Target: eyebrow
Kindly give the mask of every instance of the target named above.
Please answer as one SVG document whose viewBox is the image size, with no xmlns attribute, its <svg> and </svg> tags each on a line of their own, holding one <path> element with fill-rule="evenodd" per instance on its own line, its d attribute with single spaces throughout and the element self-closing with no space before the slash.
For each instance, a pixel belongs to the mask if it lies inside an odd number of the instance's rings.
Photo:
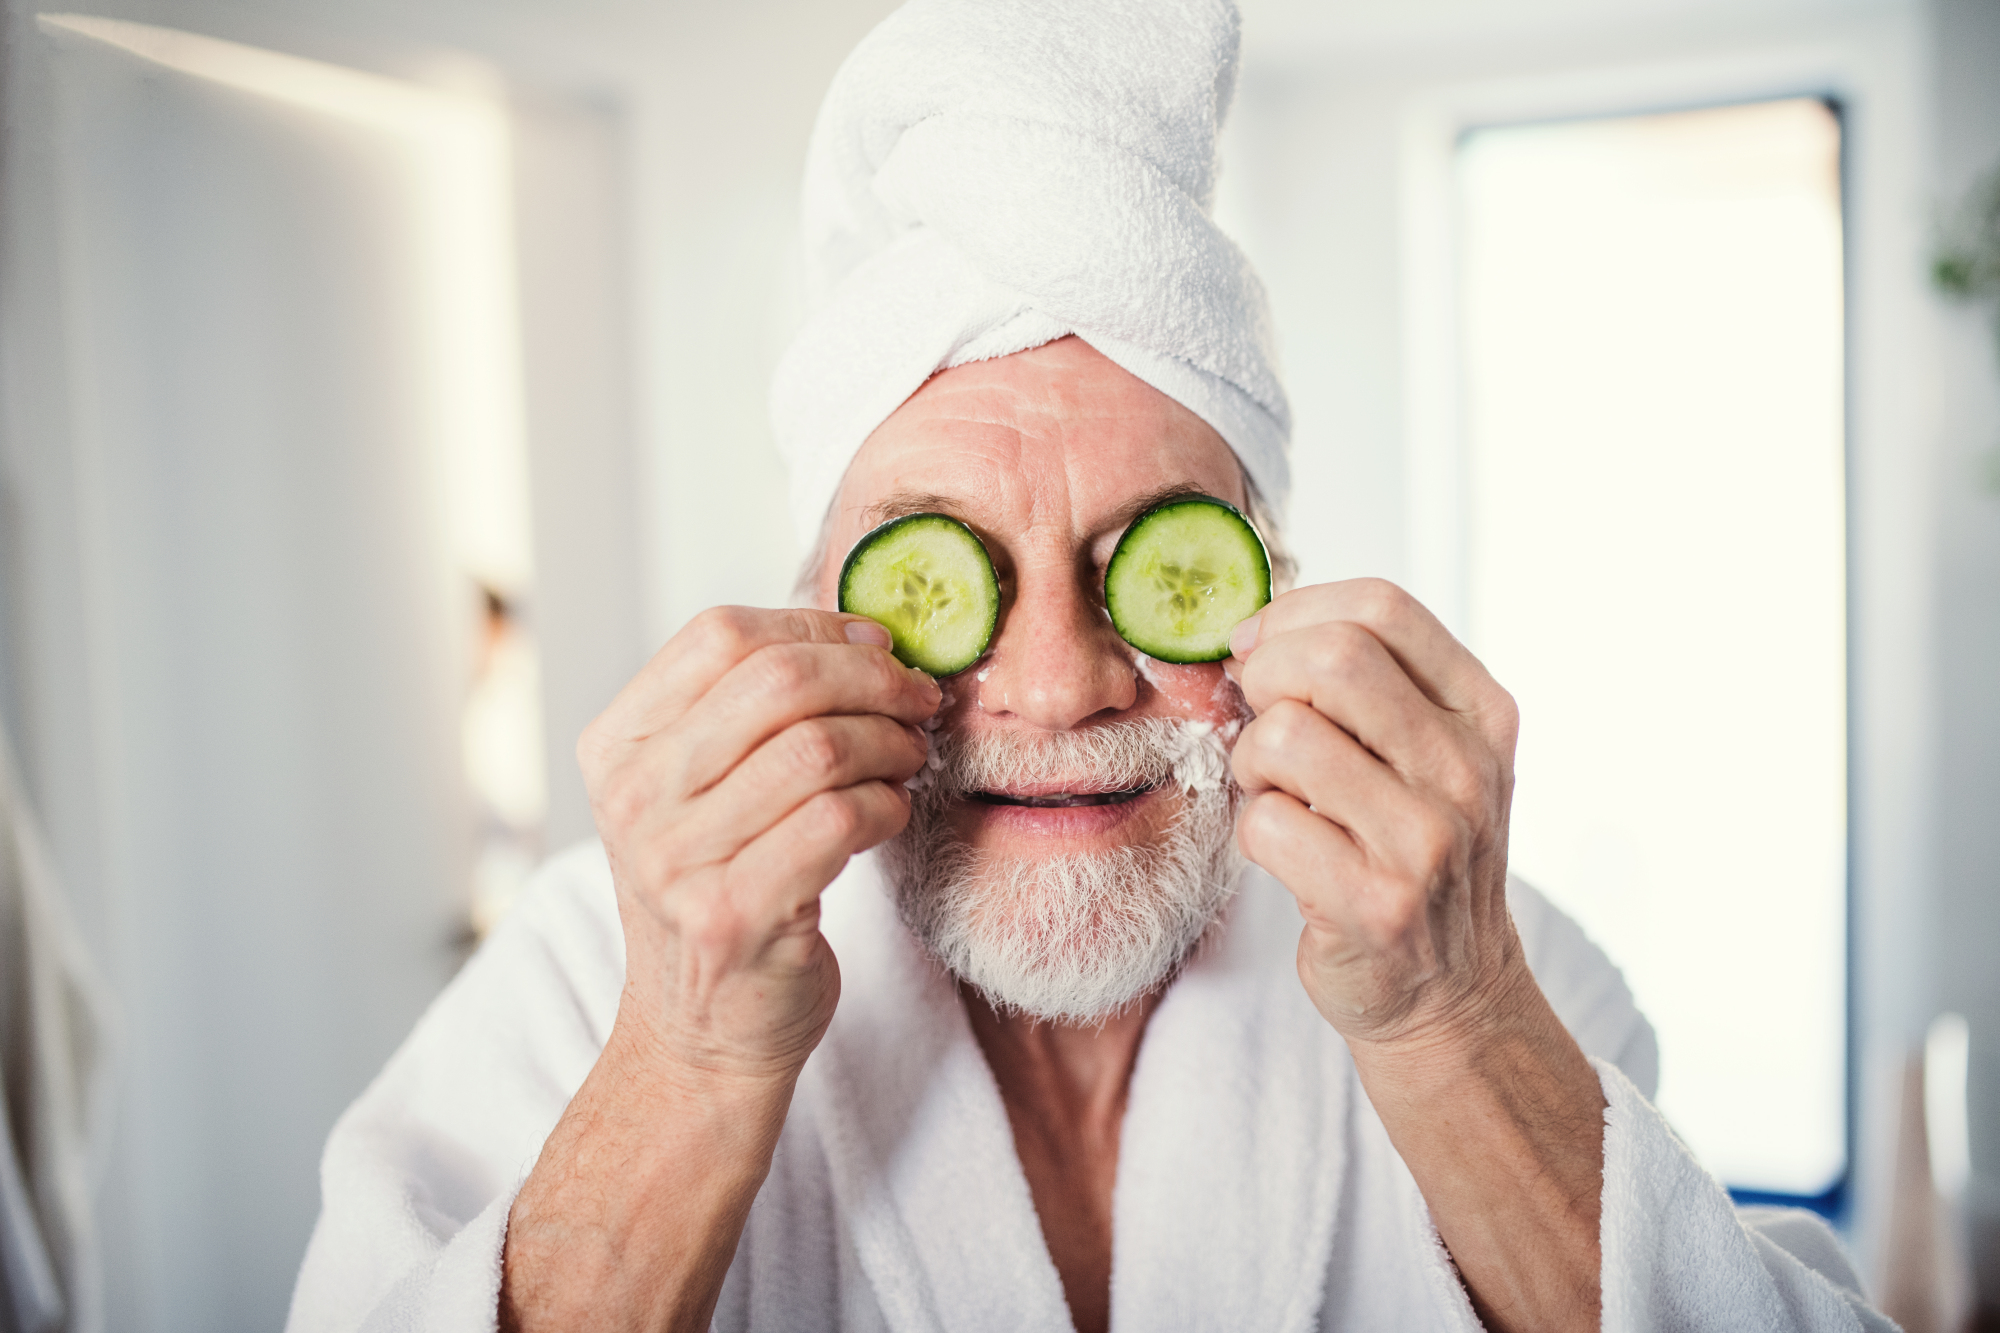
<svg viewBox="0 0 2000 1333">
<path fill-rule="evenodd" d="M 871 529 L 895 519 L 921 513 L 942 513 L 956 517 L 954 511 L 962 502 L 956 498 L 936 493 L 903 491 L 898 490 L 863 509 L 864 520 Z"/>
<path fill-rule="evenodd" d="M 1168 485 L 1140 495 L 1116 511 L 1111 526 L 1117 527 L 1121 531 L 1142 514 L 1154 508 L 1174 501 L 1192 498 L 1212 498 L 1208 492 L 1193 484 L 1184 482 Z"/>
<path fill-rule="evenodd" d="M 964 502 L 963 498 L 932 492 L 903 491 L 899 490 L 866 507 L 863 512 L 865 520 L 871 528 L 898 518 L 920 513 L 942 513 L 956 517 Z M 1122 530 L 1145 511 L 1176 500 L 1208 496 L 1208 492 L 1190 483 L 1183 482 L 1163 486 L 1137 496 L 1116 510 L 1104 528 Z"/>
</svg>

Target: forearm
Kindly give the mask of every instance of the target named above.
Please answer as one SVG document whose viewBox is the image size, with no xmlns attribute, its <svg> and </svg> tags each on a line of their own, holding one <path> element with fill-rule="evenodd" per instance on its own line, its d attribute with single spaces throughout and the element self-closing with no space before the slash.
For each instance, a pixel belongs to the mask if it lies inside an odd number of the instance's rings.
<svg viewBox="0 0 2000 1333">
<path fill-rule="evenodd" d="M 1357 1069 L 1394 1145 L 1411 1170 L 1476 1309 L 1487 1327 L 1498 1330 L 1595 1330 L 1599 1325 L 1601 1297 L 1599 1225 L 1603 1175 L 1604 1100 L 1598 1076 L 1525 971 L 1480 1021 L 1477 1033 L 1417 1044 L 1353 1045 Z"/>
<path fill-rule="evenodd" d="M 676 1067 L 651 1044 L 617 1027 L 601 1058 L 551 1135 L 511 1211 L 503 1261 L 500 1328 L 528 1333 L 544 1329 L 705 1330 L 752 1203 L 766 1175 L 791 1096 L 793 1078 L 750 1079 Z"/>
</svg>

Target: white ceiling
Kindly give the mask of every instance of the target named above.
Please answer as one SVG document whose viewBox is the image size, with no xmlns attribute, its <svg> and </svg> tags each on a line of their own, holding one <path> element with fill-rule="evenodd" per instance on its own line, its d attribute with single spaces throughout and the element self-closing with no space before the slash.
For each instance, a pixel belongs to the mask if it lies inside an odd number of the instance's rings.
<svg viewBox="0 0 2000 1333">
<path fill-rule="evenodd" d="M 317 31 L 335 45 L 351 34 L 396 31 L 414 42 L 475 49 L 519 69 L 527 66 L 587 78 L 590 72 L 678 65 L 693 51 L 727 51 L 733 56 L 768 49 L 776 66 L 791 66 L 807 47 L 828 47 L 806 63 L 828 67 L 880 17 L 896 7 L 893 0 L 444 0 L 83 0 L 42 5 L 154 22 L 187 21 L 191 11 L 205 11 L 245 36 L 262 27 Z M 1908 7 L 1917 0 L 1242 0 L 1246 63 L 1276 67 L 1510 43 L 1562 45 L 1640 31 L 1664 35 L 1683 28 L 1747 27 Z"/>
<path fill-rule="evenodd" d="M 1239 0 L 1244 17 L 1246 55 L 1281 62 L 1429 46 L 1443 46 L 1555 36 L 1593 36 L 1632 27 L 1666 29 L 1693 23 L 1713 23 L 1719 16 L 1743 24 L 1905 7 L 1899 0 L 1333 0 Z"/>
</svg>

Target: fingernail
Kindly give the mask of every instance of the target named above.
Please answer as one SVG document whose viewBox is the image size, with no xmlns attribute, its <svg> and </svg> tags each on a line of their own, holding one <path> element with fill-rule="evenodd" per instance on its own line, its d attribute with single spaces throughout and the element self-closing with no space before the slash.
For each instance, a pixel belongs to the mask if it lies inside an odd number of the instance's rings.
<svg viewBox="0 0 2000 1333">
<path fill-rule="evenodd" d="M 919 668 L 912 666 L 907 669 L 920 683 L 929 687 L 933 692 L 942 693 L 941 688 L 933 677 Z"/>
<path fill-rule="evenodd" d="M 891 647 L 893 640 L 888 630 L 880 624 L 870 620 L 855 620 L 846 623 L 844 632 L 849 643 L 870 645 L 886 648 Z"/>
<path fill-rule="evenodd" d="M 1246 658 L 1255 648 L 1260 632 L 1261 612 L 1242 621 L 1232 632 L 1229 643 L 1232 656 L 1239 659 Z"/>
</svg>

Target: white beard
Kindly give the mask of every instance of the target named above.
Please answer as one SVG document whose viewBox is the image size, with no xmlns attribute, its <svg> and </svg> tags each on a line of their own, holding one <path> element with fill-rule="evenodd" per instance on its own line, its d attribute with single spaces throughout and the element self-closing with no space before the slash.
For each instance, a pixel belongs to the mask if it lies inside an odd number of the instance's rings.
<svg viewBox="0 0 2000 1333">
<path fill-rule="evenodd" d="M 1047 1021 L 1098 1022 L 1166 983 L 1188 961 L 1229 900 L 1243 865 L 1233 833 L 1241 793 L 1230 777 L 1225 742 L 1209 725 L 1156 717 L 1031 737 L 1009 732 L 976 737 L 934 733 L 932 763 L 914 787 L 911 823 L 881 849 L 883 866 L 901 918 L 927 951 L 957 978 L 978 988 L 997 1007 Z M 966 792 L 1057 780 L 1072 781 L 1093 790 L 1123 790 L 1149 784 L 1181 789 L 1181 810 L 1158 841 L 1100 852 L 1033 858 L 1004 858 L 973 851 L 951 835 L 945 821 L 950 802 Z"/>
</svg>

